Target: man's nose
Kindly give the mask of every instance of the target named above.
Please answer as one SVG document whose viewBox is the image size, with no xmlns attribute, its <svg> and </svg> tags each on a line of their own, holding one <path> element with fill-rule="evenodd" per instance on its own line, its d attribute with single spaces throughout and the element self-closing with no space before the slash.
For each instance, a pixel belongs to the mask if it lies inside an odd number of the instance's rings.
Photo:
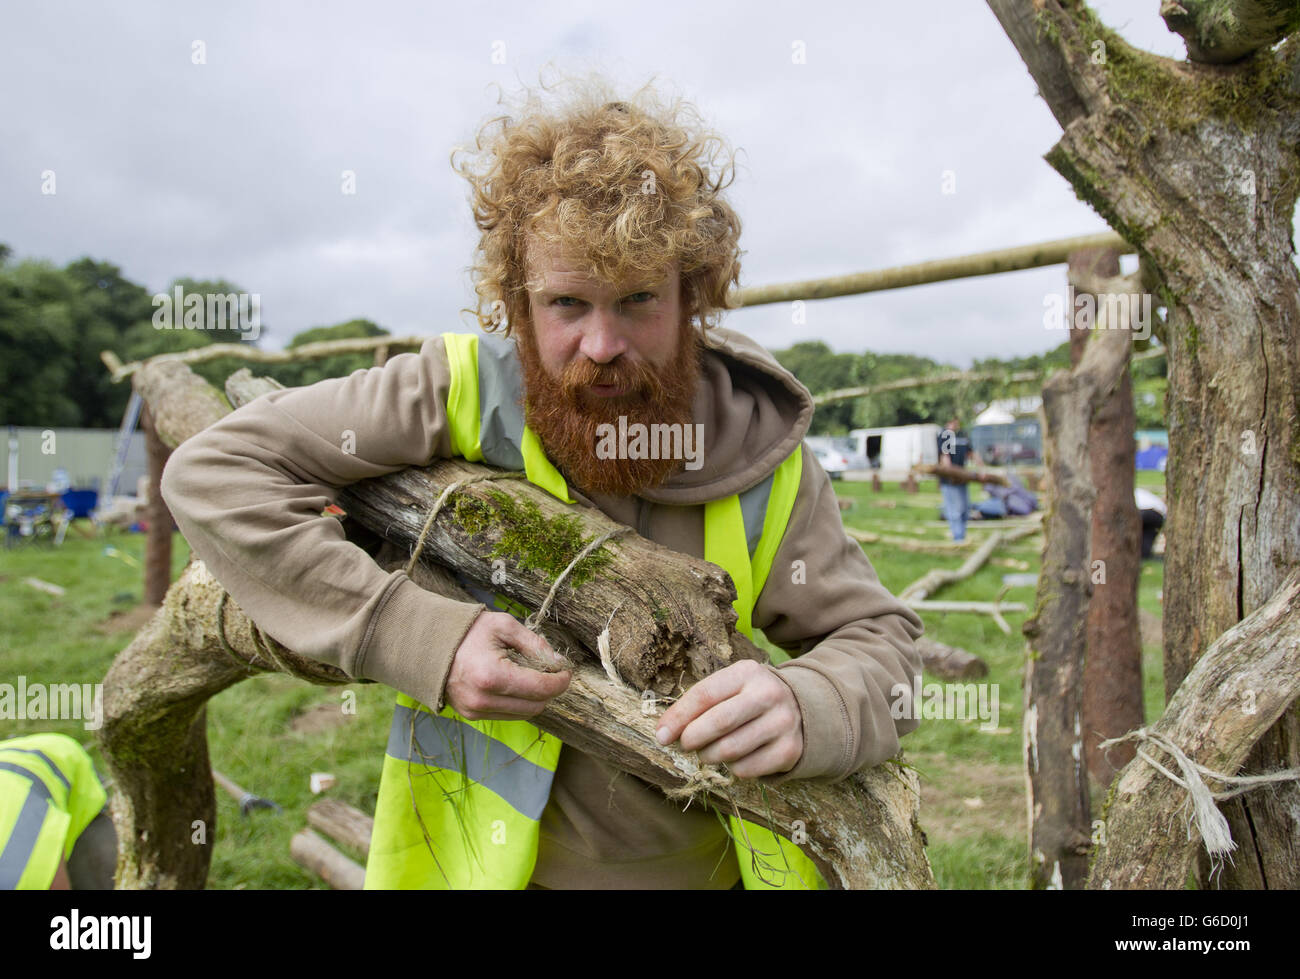
<svg viewBox="0 0 1300 979">
<path fill-rule="evenodd" d="M 588 323 L 584 325 L 580 351 L 593 362 L 601 365 L 609 363 L 627 351 L 628 345 L 615 312 L 601 309 L 594 309 L 588 318 Z"/>
</svg>

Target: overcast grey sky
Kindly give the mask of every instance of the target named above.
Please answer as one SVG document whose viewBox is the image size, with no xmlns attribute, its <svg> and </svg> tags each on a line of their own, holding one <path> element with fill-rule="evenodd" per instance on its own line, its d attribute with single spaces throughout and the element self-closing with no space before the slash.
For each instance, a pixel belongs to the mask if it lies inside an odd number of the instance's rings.
<svg viewBox="0 0 1300 979">
<path fill-rule="evenodd" d="M 156 293 L 175 277 L 226 278 L 261 296 L 268 346 L 278 346 L 302 329 L 367 316 L 399 335 L 466 329 L 458 311 L 471 301 L 467 268 L 476 238 L 467 206 L 467 185 L 449 167 L 448 156 L 495 108 L 495 86 L 535 85 L 544 64 L 569 73 L 596 69 L 632 88 L 656 75 L 665 91 L 683 94 L 743 153 L 730 196 L 743 221 L 743 285 L 839 274 L 1107 230 L 1042 158 L 1060 133 L 1022 63 L 982 0 L 941 0 L 925 5 L 884 2 L 670 2 L 630 4 L 538 0 L 526 3 L 7 3 L 0 14 L 0 236 L 18 255 L 64 263 L 85 254 L 121 265 L 124 274 Z M 795 327 L 785 305 L 729 313 L 725 323 L 776 349 L 801 339 L 821 339 L 837 350 L 913 352 L 965 367 L 974 357 L 1040 353 L 1061 342 L 1043 323 L 1044 294 L 1064 288 L 1064 269 L 1053 268 L 809 304 L 806 324 Z M 1094 9 L 1133 44 L 1179 58 L 1182 44 L 1158 18 L 1159 0 L 1096 0 Z M 343 170 L 356 171 L 356 195 L 340 191 Z M 40 192 L 46 170 L 55 171 L 57 194 Z M 791 63 L 794 42 L 803 42 L 807 63 Z M 956 193 L 943 194 L 943 171 L 953 171 Z M 206 64 L 193 64 L 194 42 L 203 43 Z"/>
</svg>

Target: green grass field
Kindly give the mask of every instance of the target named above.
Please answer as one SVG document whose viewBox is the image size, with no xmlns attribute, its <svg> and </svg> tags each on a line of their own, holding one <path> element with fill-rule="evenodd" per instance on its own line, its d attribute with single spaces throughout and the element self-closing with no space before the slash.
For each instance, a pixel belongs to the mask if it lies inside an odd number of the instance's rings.
<svg viewBox="0 0 1300 979">
<path fill-rule="evenodd" d="M 212 699 L 207 722 L 212 764 L 247 790 L 280 803 L 284 814 L 257 812 L 243 819 L 233 798 L 218 792 L 218 820 L 210 888 L 324 888 L 323 884 L 289 859 L 289 840 L 305 823 L 311 772 L 330 772 L 338 778 L 329 794 L 372 813 L 392 705 L 392 691 L 379 685 L 318 688 L 281 675 L 259 675 Z M 982 656 L 998 693 L 998 728 L 983 733 L 979 721 L 927 720 L 903 742 L 909 760 L 921 773 L 923 792 L 921 819 L 938 883 L 945 888 L 1023 888 L 1027 882 L 1026 817 L 1020 731 L 1024 640 L 1019 631 L 1025 614 L 1006 614 L 1013 633 L 1005 636 L 987 616 L 948 614 L 927 617 L 927 635 Z M 73 533 L 57 551 L 28 546 L 0 552 L 0 680 L 11 682 L 23 674 L 29 683 L 93 683 L 101 681 L 115 654 L 129 642 L 140 623 L 141 572 L 122 558 L 104 554 L 108 545 L 137 562 L 142 561 L 143 536 L 117 534 L 109 538 L 85 539 Z M 894 484 L 875 494 L 866 483 L 836 482 L 837 493 L 854 504 L 844 515 L 846 526 L 891 535 L 915 534 L 938 541 L 949 539 L 947 527 L 938 517 L 938 485 L 924 482 L 920 494 L 906 495 Z M 866 545 L 866 552 L 885 586 L 896 592 L 934 566 L 957 567 L 963 558 L 903 552 L 880 545 Z M 103 773 L 103 762 L 93 733 L 80 721 L 0 720 L 0 740 L 42 730 L 61 730 L 88 747 Z M 1002 589 L 1002 575 L 1021 571 L 989 563 L 972 578 L 943 590 L 944 600 L 989 600 Z M 1144 645 L 1144 683 L 1148 719 L 1164 709 L 1160 648 Z M 1143 562 L 1140 607 L 1158 617 L 1163 565 L 1155 559 Z M 1019 560 L 1037 572 L 1041 537 L 1031 537 L 999 551 L 994 558 Z M 67 593 L 57 598 L 23 583 L 29 576 L 60 585 Z M 188 557 L 185 541 L 176 534 L 172 569 L 178 575 Z M 1004 599 L 1033 605 L 1034 587 L 1011 588 Z M 1142 474 L 1138 484 L 1163 493 L 1162 474 Z M 342 711 L 344 691 L 355 695 L 355 714 Z M 1094 786 L 1094 808 L 1103 794 Z"/>
</svg>

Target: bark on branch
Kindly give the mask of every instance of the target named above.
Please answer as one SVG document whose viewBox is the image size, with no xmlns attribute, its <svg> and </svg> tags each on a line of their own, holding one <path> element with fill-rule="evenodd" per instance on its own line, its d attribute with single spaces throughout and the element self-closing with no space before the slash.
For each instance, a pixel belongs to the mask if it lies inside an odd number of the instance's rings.
<svg viewBox="0 0 1300 979">
<path fill-rule="evenodd" d="M 1151 730 L 1179 747 L 1191 760 L 1221 774 L 1236 775 L 1256 742 L 1300 696 L 1300 572 L 1294 572 L 1273 598 L 1218 639 L 1194 665 Z M 1120 773 L 1112 787 L 1103 820 L 1104 828 L 1087 883 L 1089 889 L 1182 889 L 1202 841 L 1188 818 L 1188 793 L 1138 755 Z M 1179 767 L 1162 751 L 1148 744 L 1142 750 L 1179 775 Z M 1253 859 L 1249 850 L 1238 857 Z"/>
<path fill-rule="evenodd" d="M 1237 61 L 1262 48 L 1270 47 L 1300 26 L 1300 3 L 1295 0 L 1162 0 L 1160 13 L 1169 29 L 1183 37 L 1189 60 L 1206 63 L 1225 64 Z"/>
</svg>

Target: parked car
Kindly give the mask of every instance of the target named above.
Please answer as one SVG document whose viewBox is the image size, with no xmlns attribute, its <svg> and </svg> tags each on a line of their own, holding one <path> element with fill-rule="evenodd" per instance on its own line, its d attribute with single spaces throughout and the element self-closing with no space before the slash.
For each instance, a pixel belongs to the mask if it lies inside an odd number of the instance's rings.
<svg viewBox="0 0 1300 979">
<path fill-rule="evenodd" d="M 850 463 L 845 454 L 838 450 L 821 446 L 810 446 L 818 461 L 833 480 L 842 478 L 842 474 L 850 468 Z"/>
</svg>

